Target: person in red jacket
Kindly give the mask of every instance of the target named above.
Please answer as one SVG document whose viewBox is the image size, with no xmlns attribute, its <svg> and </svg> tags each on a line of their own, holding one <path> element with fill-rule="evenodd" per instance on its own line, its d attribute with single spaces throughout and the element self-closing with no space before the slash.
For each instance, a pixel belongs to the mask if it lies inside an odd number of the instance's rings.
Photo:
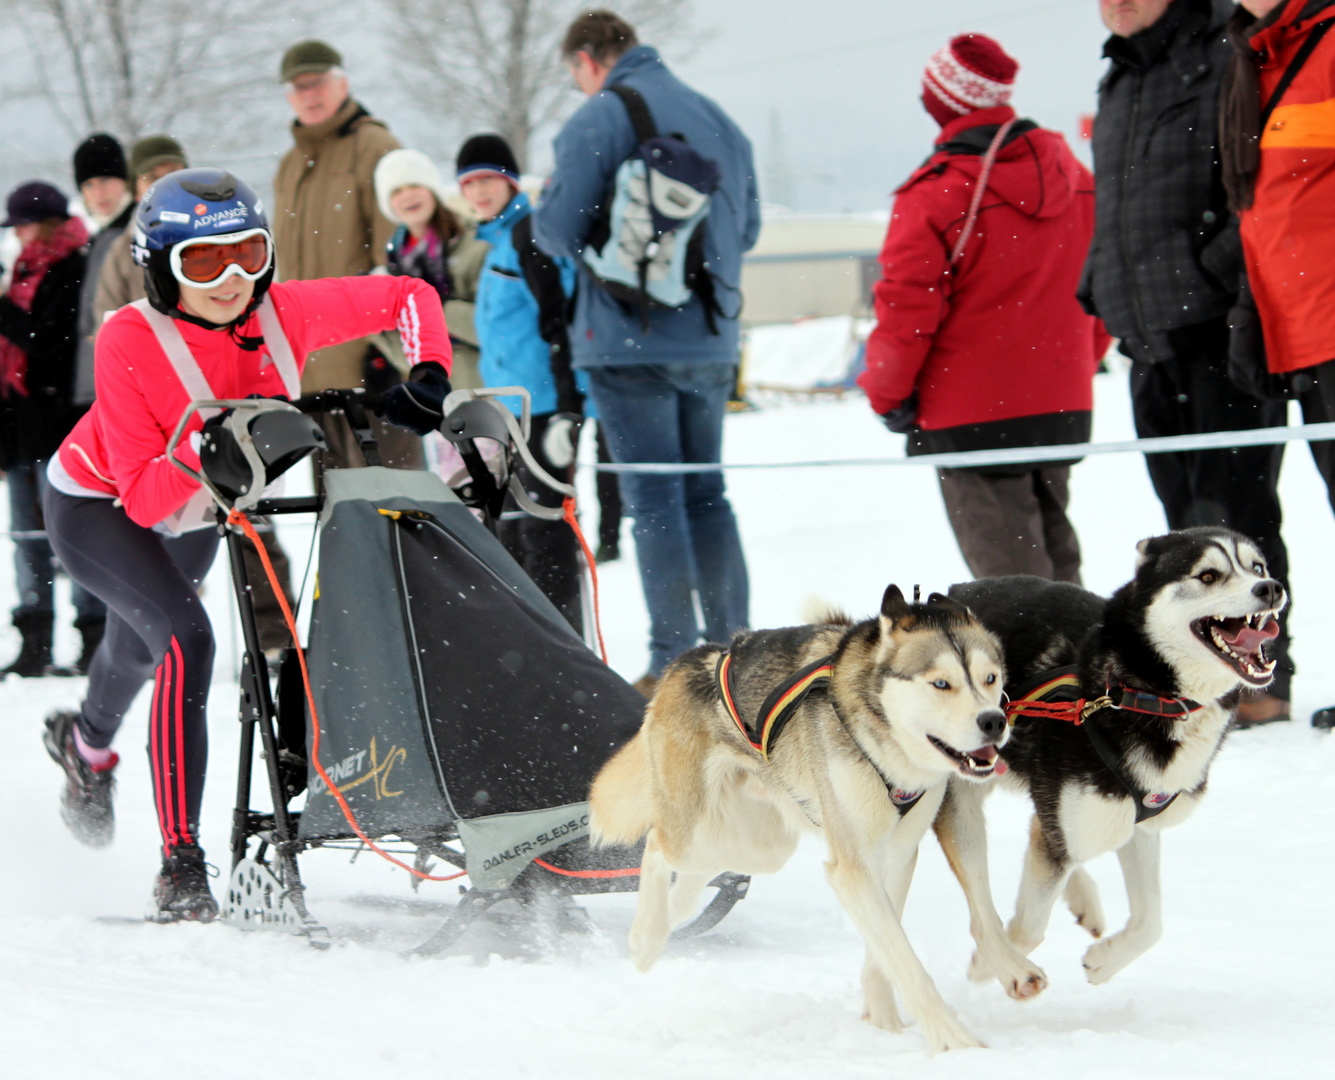
<svg viewBox="0 0 1335 1080">
<path fill-rule="evenodd" d="M 1225 80 L 1220 133 L 1225 185 L 1238 216 L 1248 282 L 1261 323 L 1265 369 L 1299 401 L 1307 424 L 1335 421 L 1335 0 L 1243 0 L 1227 28 L 1237 57 Z M 1310 442 L 1311 453 L 1328 489 L 1328 500 L 1335 509 L 1335 442 Z M 1335 706 L 1314 713 L 1312 725 L 1327 730 L 1335 729 Z M 1236 326 L 1233 345 L 1247 339 Z"/>
<path fill-rule="evenodd" d="M 1083 312 L 1074 295 L 1094 225 L 1093 175 L 1076 160 L 1061 135 L 1022 118 L 1008 105 L 1018 65 L 996 42 L 978 33 L 958 36 L 931 58 L 924 77 L 922 103 L 942 127 L 933 155 L 897 190 L 881 261 L 884 275 L 873 289 L 877 322 L 866 346 L 867 369 L 858 379 L 874 410 L 892 430 L 908 433 L 909 455 L 1085 442 L 1091 431 L 1092 377 L 1110 340 L 1099 321 Z M 1067 515 L 1069 462 L 939 470 L 940 485 L 953 530 L 971 572 L 978 577 L 1026 573 L 1078 583 L 1081 551 Z"/>
<path fill-rule="evenodd" d="M 300 395 L 300 372 L 310 351 L 395 328 L 416 365 L 413 380 L 393 389 L 385 402 L 386 418 L 423 434 L 439 423 L 452 355 L 439 301 L 432 287 L 415 278 L 374 276 L 273 283 L 274 246 L 259 200 L 248 186 L 222 170 L 192 168 L 158 180 L 140 203 L 134 219 L 136 261 L 144 267 L 147 298 L 121 309 L 100 329 L 95 348 L 96 400 L 50 460 L 44 510 L 51 546 L 71 576 L 108 605 L 107 631 L 91 663 L 87 695 L 78 712 L 58 712 L 46 720 L 45 746 L 67 775 L 61 815 L 77 839 L 93 847 L 110 843 L 114 828 L 112 791 L 117 755 L 110 747 L 129 705 L 151 674 L 155 679 L 150 712 L 149 752 L 164 861 L 155 888 L 154 919 L 210 919 L 217 914 L 197 833 L 207 754 L 205 709 L 214 652 L 212 629 L 197 592 L 220 542 L 208 493 L 167 459 L 167 440 L 192 400 Z M 201 415 L 194 415 L 175 456 L 198 471 Z"/>
</svg>

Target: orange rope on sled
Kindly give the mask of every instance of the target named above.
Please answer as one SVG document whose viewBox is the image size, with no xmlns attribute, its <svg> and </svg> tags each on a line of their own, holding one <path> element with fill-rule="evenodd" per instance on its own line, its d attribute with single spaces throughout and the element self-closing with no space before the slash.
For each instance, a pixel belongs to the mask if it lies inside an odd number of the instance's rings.
<svg viewBox="0 0 1335 1080">
<path fill-rule="evenodd" d="M 534 863 L 550 872 L 567 877 L 604 879 L 634 876 L 639 876 L 641 872 L 640 867 L 635 867 L 611 870 L 586 870 L 582 871 L 570 870 L 557 867 L 540 858 L 534 858 Z"/>
<path fill-rule="evenodd" d="M 275 573 L 263 541 L 245 514 L 234 509 L 228 514 L 227 524 L 239 526 L 254 545 L 260 558 L 271 586 L 280 606 L 297 652 L 307 702 L 310 709 L 313 730 L 311 758 L 316 771 L 338 803 L 348 824 L 359 839 L 378 855 L 422 880 L 444 882 L 464 876 L 467 871 L 442 876 L 430 875 L 407 864 L 381 848 L 367 836 L 358 824 L 352 811 L 342 792 L 325 771 L 319 760 L 320 726 L 303 649 L 300 644 L 295 619 Z M 254 660 L 263 663 L 263 657 Z"/>
<path fill-rule="evenodd" d="M 598 576 L 597 574 L 595 557 L 578 523 L 576 512 L 576 505 L 574 497 L 566 497 L 563 503 L 564 519 L 573 529 L 585 557 L 591 575 L 593 595 L 594 620 L 597 640 L 602 661 L 607 664 L 607 656 L 601 626 Z"/>
</svg>

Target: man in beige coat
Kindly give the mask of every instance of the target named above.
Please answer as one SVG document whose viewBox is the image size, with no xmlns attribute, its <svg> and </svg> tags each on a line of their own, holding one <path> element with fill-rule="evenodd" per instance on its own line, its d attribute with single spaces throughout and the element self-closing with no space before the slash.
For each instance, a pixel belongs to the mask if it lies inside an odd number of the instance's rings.
<svg viewBox="0 0 1335 1080">
<path fill-rule="evenodd" d="M 401 146 L 384 125 L 351 97 L 339 52 L 321 41 L 304 41 L 290 47 L 282 59 L 281 75 L 295 118 L 293 126 L 294 147 L 284 156 L 274 182 L 275 203 L 271 217 L 279 280 L 298 280 L 363 274 L 386 263 L 386 247 L 395 228 L 378 209 L 373 177 L 376 165 L 384 154 Z M 303 392 L 363 385 L 367 342 L 357 341 L 312 353 L 303 375 Z M 377 422 L 375 432 L 385 465 L 402 468 L 421 468 L 424 462 L 420 438 L 404 429 Z M 342 467 L 363 461 L 341 416 L 324 425 L 330 447 L 323 455 L 323 467 Z"/>
</svg>

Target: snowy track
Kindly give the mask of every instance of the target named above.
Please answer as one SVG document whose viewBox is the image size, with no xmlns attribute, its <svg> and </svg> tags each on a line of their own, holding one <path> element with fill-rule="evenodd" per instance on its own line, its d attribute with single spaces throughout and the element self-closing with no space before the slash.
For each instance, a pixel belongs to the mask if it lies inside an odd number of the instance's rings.
<svg viewBox="0 0 1335 1080">
<path fill-rule="evenodd" d="M 933 839 L 926 840 L 905 918 L 910 937 L 945 998 L 991 1049 L 927 1057 L 915 1027 L 895 1037 L 860 1023 L 861 940 L 822 879 L 820 845 L 808 841 L 781 875 L 757 879 L 748 897 L 707 937 L 674 944 L 649 976 L 638 975 L 624 955 L 634 896 L 588 898 L 593 935 L 558 940 L 503 924 L 476 928 L 443 960 L 403 960 L 399 952 L 430 934 L 455 886 L 427 884 L 414 896 L 403 874 L 367 855 L 318 851 L 302 859 L 312 911 L 330 925 L 336 946 L 323 954 L 277 934 L 243 934 L 221 925 L 160 927 L 137 923 L 157 864 L 141 701 L 122 731 L 117 843 L 108 851 L 86 851 L 67 837 L 56 813 L 60 776 L 40 749 L 40 718 L 53 707 L 76 704 L 83 684 L 75 679 L 0 684 L 0 813 L 10 826 L 0 841 L 0 1043 L 5 1076 L 126 1078 L 150 1075 L 331 1077 L 763 1077 L 774 1080 L 826 1077 L 1314 1077 L 1330 1075 L 1327 1037 L 1335 958 L 1329 915 L 1335 884 L 1327 853 L 1335 827 L 1335 741 L 1305 726 L 1310 709 L 1335 701 L 1335 671 L 1326 658 L 1335 635 L 1335 583 L 1326 566 L 1335 524 L 1304 447 L 1291 447 L 1283 484 L 1295 595 L 1296 723 L 1233 736 L 1217 762 L 1203 809 L 1164 839 L 1165 939 L 1104 988 L 1086 985 L 1079 960 L 1089 940 L 1060 907 L 1037 957 L 1052 985 L 1037 1001 L 1021 1004 L 963 977 L 971 948 L 964 902 Z M 751 565 L 755 624 L 787 624 L 809 593 L 871 611 L 888 581 L 937 589 L 965 576 L 929 472 L 815 471 L 790 475 L 748 474 L 729 478 Z M 1163 527 L 1139 458 L 1094 459 L 1075 470 L 1073 514 L 1085 548 L 1087 586 L 1106 592 L 1129 577 L 1134 541 Z M 728 456 L 734 460 L 885 454 L 888 440 L 859 401 L 779 408 L 728 420 Z M 226 583 L 217 567 L 207 589 L 221 649 L 211 711 L 212 764 L 202 827 L 205 847 L 223 865 L 234 778 L 236 688 L 229 678 Z M 604 568 L 604 609 L 613 664 L 632 679 L 644 669 L 643 614 L 633 563 Z M 1024 801 L 1001 793 L 989 802 L 994 890 L 1003 915 L 1012 908 L 1028 814 Z M 1123 377 L 1100 378 L 1097 439 L 1129 435 Z M 1092 863 L 1114 929 L 1127 916 L 1115 859 Z M 284 536 L 299 573 L 309 531 L 288 527 Z M 8 606 L 13 580 L 5 570 L 0 602 Z"/>
</svg>

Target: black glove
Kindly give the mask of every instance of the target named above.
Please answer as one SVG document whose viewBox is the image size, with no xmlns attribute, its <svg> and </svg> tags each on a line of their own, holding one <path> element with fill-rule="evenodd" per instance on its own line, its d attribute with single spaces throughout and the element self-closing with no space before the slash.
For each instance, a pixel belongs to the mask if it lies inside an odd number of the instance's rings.
<svg viewBox="0 0 1335 1080">
<path fill-rule="evenodd" d="M 228 409 L 205 421 L 201 433 L 199 453 L 201 468 L 207 478 L 228 500 L 234 500 L 248 490 L 253 480 L 251 467 L 230 429 L 224 425 L 234 410 Z"/>
<path fill-rule="evenodd" d="M 438 429 L 444 418 L 443 409 L 444 398 L 452 391 L 445 369 L 434 361 L 417 364 L 410 372 L 408 381 L 392 387 L 384 396 L 381 414 L 392 424 L 406 428 L 421 436 Z"/>
<path fill-rule="evenodd" d="M 918 396 L 916 389 L 901 404 L 877 416 L 890 431 L 900 434 L 908 434 L 917 428 Z"/>
</svg>

